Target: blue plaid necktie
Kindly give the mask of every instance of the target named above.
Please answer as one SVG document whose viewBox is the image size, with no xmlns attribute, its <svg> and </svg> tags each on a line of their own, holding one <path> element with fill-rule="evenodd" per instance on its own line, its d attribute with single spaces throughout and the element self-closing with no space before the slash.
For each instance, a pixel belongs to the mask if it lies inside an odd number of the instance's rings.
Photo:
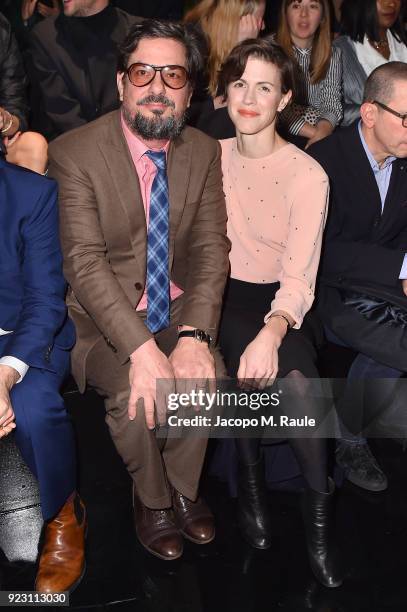
<svg viewBox="0 0 407 612">
<path fill-rule="evenodd" d="M 169 293 L 169 257 L 168 252 L 169 246 L 169 204 L 168 185 L 166 169 L 166 152 L 157 152 L 147 151 L 146 154 L 157 167 L 157 172 L 152 185 L 150 200 L 147 242 L 147 326 L 151 332 L 155 333 L 169 326 L 169 306 L 170 302 Z"/>
</svg>

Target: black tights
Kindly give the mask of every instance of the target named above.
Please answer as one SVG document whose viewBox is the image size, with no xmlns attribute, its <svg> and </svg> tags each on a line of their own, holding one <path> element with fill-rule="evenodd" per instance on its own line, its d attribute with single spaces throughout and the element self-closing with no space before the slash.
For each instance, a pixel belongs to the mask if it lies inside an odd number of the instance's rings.
<svg viewBox="0 0 407 612">
<path fill-rule="evenodd" d="M 326 439 L 317 438 L 309 438 L 291 437 L 288 441 L 296 457 L 303 475 L 309 487 L 320 492 L 328 492 L 327 442 Z M 286 379 L 292 379 L 292 382 L 295 386 L 299 401 L 295 402 L 296 406 L 297 416 L 308 416 L 312 419 L 315 412 L 315 400 L 310 400 L 307 391 L 309 385 L 307 379 L 297 370 L 293 370 L 287 375 Z M 235 440 L 240 463 L 247 464 L 255 464 L 259 458 L 260 444 L 260 438 L 240 438 Z M 298 414 L 298 408 L 300 405 L 302 414 Z"/>
</svg>

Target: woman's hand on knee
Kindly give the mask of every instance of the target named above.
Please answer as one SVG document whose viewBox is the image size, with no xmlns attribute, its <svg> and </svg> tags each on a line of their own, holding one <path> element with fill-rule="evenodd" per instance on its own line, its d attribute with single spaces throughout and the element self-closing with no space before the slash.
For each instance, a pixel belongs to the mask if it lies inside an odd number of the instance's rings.
<svg viewBox="0 0 407 612">
<path fill-rule="evenodd" d="M 252 342 L 248 344 L 240 359 L 239 369 L 237 375 L 239 382 L 242 386 L 247 386 L 262 389 L 273 384 L 278 372 L 278 351 L 281 341 L 272 328 L 265 326 L 258 334 Z"/>
</svg>

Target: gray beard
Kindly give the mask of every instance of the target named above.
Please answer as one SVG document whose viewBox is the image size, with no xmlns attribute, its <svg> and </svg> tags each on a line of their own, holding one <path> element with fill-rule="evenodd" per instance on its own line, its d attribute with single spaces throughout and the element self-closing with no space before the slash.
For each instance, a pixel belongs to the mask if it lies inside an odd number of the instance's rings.
<svg viewBox="0 0 407 612">
<path fill-rule="evenodd" d="M 171 116 L 166 118 L 162 118 L 161 113 L 155 113 L 155 117 L 149 118 L 145 117 L 141 112 L 137 111 L 134 116 L 123 106 L 123 116 L 126 123 L 131 131 L 145 140 L 172 140 L 176 138 L 181 134 L 186 122 L 186 112 L 179 116 Z"/>
</svg>

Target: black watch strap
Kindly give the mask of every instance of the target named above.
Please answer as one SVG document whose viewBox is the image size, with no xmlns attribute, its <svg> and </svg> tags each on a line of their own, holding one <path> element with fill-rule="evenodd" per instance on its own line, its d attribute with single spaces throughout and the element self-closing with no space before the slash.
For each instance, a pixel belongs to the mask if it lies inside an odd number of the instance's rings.
<svg viewBox="0 0 407 612">
<path fill-rule="evenodd" d="M 187 337 L 191 337 L 201 342 L 206 342 L 209 347 L 212 340 L 211 336 L 204 331 L 205 330 L 196 329 L 194 330 L 186 330 L 178 332 L 178 338 Z"/>
</svg>

